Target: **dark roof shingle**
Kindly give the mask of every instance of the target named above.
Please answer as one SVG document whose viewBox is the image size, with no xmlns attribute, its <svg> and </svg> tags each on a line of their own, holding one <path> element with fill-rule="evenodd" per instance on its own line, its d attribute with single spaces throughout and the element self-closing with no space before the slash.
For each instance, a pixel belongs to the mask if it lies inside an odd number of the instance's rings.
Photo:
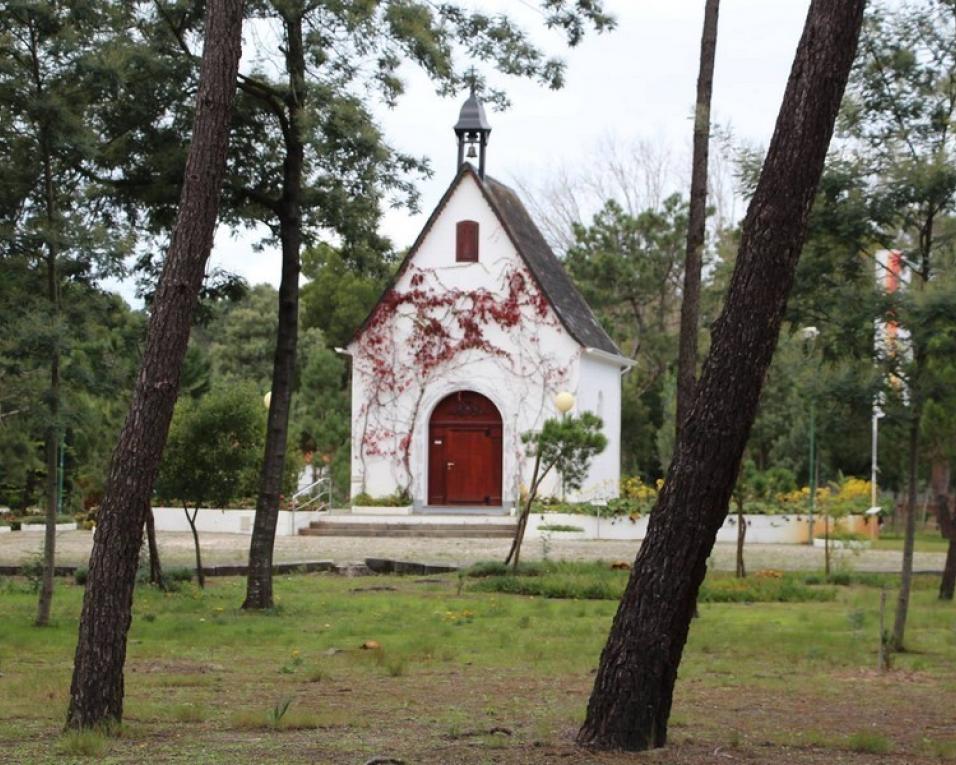
<svg viewBox="0 0 956 765">
<path fill-rule="evenodd" d="M 487 176 L 483 181 L 479 180 L 493 201 L 493 207 L 513 238 L 514 244 L 567 330 L 582 346 L 594 348 L 616 355 L 621 355 L 619 349 L 598 322 L 591 309 L 568 275 L 563 266 L 553 252 L 517 195 L 511 188 Z"/>
</svg>

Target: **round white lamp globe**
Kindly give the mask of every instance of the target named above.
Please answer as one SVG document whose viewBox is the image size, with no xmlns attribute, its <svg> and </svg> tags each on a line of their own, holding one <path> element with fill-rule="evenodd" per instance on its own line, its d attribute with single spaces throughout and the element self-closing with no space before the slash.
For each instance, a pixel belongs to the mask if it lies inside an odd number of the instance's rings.
<svg viewBox="0 0 956 765">
<path fill-rule="evenodd" d="M 263 397 L 263 402 L 266 409 L 269 409 L 271 404 L 271 389 Z"/>
<path fill-rule="evenodd" d="M 561 414 L 565 414 L 573 408 L 575 404 L 575 397 L 570 392 L 564 391 L 559 393 L 555 396 L 554 403 L 557 409 Z"/>
</svg>

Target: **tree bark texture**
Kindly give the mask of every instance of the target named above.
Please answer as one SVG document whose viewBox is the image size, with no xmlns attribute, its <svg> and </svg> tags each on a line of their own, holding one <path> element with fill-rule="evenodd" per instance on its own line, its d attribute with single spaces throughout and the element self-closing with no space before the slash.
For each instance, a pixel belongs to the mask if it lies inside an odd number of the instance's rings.
<svg viewBox="0 0 956 765">
<path fill-rule="evenodd" d="M 150 567 L 150 582 L 160 588 L 166 590 L 166 584 L 162 569 L 161 561 L 156 537 L 154 516 L 152 506 L 146 508 L 145 524 Z"/>
<path fill-rule="evenodd" d="M 787 299 L 806 232 L 806 224 L 857 45 L 865 0 L 812 0 L 763 170 L 743 224 L 740 248 L 723 312 L 713 328 L 711 349 L 705 361 L 692 408 L 685 420 L 672 462 L 602 654 L 584 723 L 578 735 L 578 743 L 602 749 L 640 750 L 664 745 L 677 671 L 709 555 L 726 514 L 766 372 L 774 352 Z"/>
<path fill-rule="evenodd" d="M 246 598 L 242 607 L 246 609 L 268 609 L 274 606 L 272 580 L 273 553 L 288 435 L 288 426 L 296 363 L 300 261 L 302 235 L 301 202 L 305 153 L 303 141 L 303 99 L 305 95 L 305 65 L 301 12 L 286 17 L 286 58 L 290 87 L 286 105 L 289 117 L 289 128 L 284 138 L 286 149 L 283 174 L 283 193 L 279 208 L 280 237 L 282 256 L 282 270 L 279 291 L 278 324 L 266 442 L 250 548 Z"/>
<path fill-rule="evenodd" d="M 705 238 L 711 102 L 718 24 L 719 0 L 707 0 L 705 6 L 695 112 L 690 202 L 679 337 L 676 406 L 676 429 L 678 436 L 693 400 L 697 366 L 700 292 L 702 255 Z"/>
<path fill-rule="evenodd" d="M 187 159 L 177 219 L 149 321 L 146 345 L 126 420 L 112 458 L 94 538 L 76 648 L 67 727 L 80 728 L 109 725 L 122 719 L 124 687 L 123 671 L 136 572 L 145 518 L 176 400 L 182 361 L 186 350 L 194 310 L 214 236 L 240 52 L 243 3 L 239 0 L 209 0 L 206 7 L 206 31 L 192 138 Z"/>
</svg>

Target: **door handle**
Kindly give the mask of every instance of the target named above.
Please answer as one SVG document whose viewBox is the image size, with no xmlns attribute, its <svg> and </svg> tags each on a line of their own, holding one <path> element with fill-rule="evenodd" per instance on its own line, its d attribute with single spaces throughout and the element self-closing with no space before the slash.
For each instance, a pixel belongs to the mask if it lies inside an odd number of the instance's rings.
<svg viewBox="0 0 956 765">
<path fill-rule="evenodd" d="M 453 462 L 447 462 L 447 469 L 451 469 L 456 464 Z"/>
</svg>

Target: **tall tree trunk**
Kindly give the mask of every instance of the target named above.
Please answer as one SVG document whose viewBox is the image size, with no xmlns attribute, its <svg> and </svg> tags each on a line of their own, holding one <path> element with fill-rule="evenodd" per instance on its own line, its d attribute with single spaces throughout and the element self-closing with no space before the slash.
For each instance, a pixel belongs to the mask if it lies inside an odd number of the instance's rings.
<svg viewBox="0 0 956 765">
<path fill-rule="evenodd" d="M 640 750 L 664 745 L 677 671 L 709 554 L 726 514 L 766 372 L 772 357 L 806 230 L 806 224 L 857 45 L 865 0 L 812 0 L 761 177 L 744 221 L 739 252 L 722 315 L 714 325 L 712 346 L 704 364 L 691 413 L 685 421 L 672 462 L 601 657 L 584 724 L 578 734 L 579 744 L 608 749 Z"/>
<path fill-rule="evenodd" d="M 39 128 L 39 147 L 42 158 L 43 194 L 47 230 L 45 235 L 47 252 L 46 259 L 47 295 L 52 318 L 53 342 L 50 354 L 50 387 L 48 393 L 49 420 L 45 436 L 46 476 L 46 501 L 42 575 L 35 624 L 42 627 L 48 624 L 54 589 L 56 526 L 59 504 L 59 453 L 60 355 L 59 351 L 60 313 L 60 293 L 57 269 L 57 214 L 52 162 L 52 152 L 49 121 L 45 117 Z M 45 97 L 44 81 L 40 65 L 39 46 L 35 22 L 31 17 L 30 35 L 31 69 L 35 94 L 39 100 Z"/>
<path fill-rule="evenodd" d="M 82 729 L 121 721 L 124 689 L 123 671 L 137 565 L 145 518 L 175 403 L 183 358 L 186 350 L 194 310 L 212 245 L 227 151 L 229 127 L 240 53 L 243 3 L 239 0 L 209 0 L 206 7 L 206 31 L 192 139 L 187 159 L 177 219 L 149 321 L 147 340 L 128 415 L 111 462 L 95 534 L 79 629 L 66 726 Z"/>
<path fill-rule="evenodd" d="M 705 5 L 695 112 L 690 202 L 679 337 L 676 407 L 676 431 L 678 435 L 693 403 L 697 361 L 701 270 L 702 254 L 705 238 L 711 102 L 718 24 L 719 0 L 707 0 Z"/>
<path fill-rule="evenodd" d="M 57 248 L 52 238 L 47 239 L 47 291 L 52 315 L 53 343 L 50 359 L 50 386 L 48 396 L 49 421 L 46 434 L 46 501 L 42 576 L 37 608 L 36 626 L 48 625 L 54 590 L 56 526 L 59 509 L 60 481 L 60 429 L 59 425 L 60 393 L 60 293 L 57 269 Z M 44 182 L 47 225 L 54 229 L 48 232 L 47 237 L 54 237 L 56 209 L 51 162 L 47 139 L 44 137 Z"/>
<path fill-rule="evenodd" d="M 288 434 L 288 425 L 296 362 L 300 260 L 300 251 L 302 235 L 301 206 L 304 160 L 303 131 L 303 100 L 305 96 L 305 63 L 303 43 L 301 6 L 297 3 L 297 9 L 285 17 L 286 37 L 286 60 L 290 87 L 286 105 L 289 116 L 289 129 L 285 135 L 286 155 L 284 163 L 283 192 L 279 211 L 282 269 L 279 293 L 278 324 L 266 442 L 250 548 L 246 598 L 242 607 L 246 609 L 267 609 L 273 607 L 272 566 L 274 544 Z"/>
<path fill-rule="evenodd" d="M 166 582 L 163 573 L 156 536 L 154 515 L 151 505 L 146 508 L 145 522 L 150 569 L 150 582 L 161 589 L 166 590 Z"/>
<path fill-rule="evenodd" d="M 913 574 L 913 559 L 915 544 L 915 532 L 918 497 L 919 431 L 920 423 L 915 400 L 912 405 L 909 439 L 908 495 L 904 525 L 904 538 L 902 555 L 901 584 L 898 596 L 891 642 L 891 647 L 894 652 L 904 651 L 904 639 Z"/>
<path fill-rule="evenodd" d="M 913 563 L 918 495 L 918 476 L 924 371 L 926 364 L 926 353 L 923 344 L 912 336 L 910 340 L 913 357 L 913 368 L 909 383 L 910 403 L 910 418 L 908 480 L 908 505 L 905 519 L 900 591 L 898 596 L 891 644 L 894 651 L 904 651 L 904 640 L 913 573 Z M 931 272 L 931 257 L 933 245 L 934 216 L 930 211 L 919 236 L 920 267 L 913 272 L 912 286 L 921 291 L 930 280 Z"/>
</svg>

